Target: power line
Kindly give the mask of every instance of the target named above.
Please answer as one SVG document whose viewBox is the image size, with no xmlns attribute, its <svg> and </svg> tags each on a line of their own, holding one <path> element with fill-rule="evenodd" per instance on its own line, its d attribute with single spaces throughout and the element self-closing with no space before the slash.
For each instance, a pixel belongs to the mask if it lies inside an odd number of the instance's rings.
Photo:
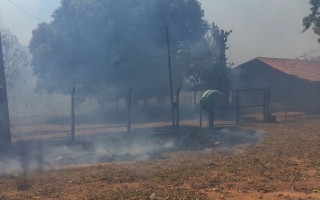
<svg viewBox="0 0 320 200">
<path fill-rule="evenodd" d="M 20 6 L 14 2 L 10 0 L 7 0 L 7 1 L 17 8 L 19 9 L 31 17 L 38 21 L 43 22 L 45 21 L 29 12 L 25 9 Z"/>
</svg>

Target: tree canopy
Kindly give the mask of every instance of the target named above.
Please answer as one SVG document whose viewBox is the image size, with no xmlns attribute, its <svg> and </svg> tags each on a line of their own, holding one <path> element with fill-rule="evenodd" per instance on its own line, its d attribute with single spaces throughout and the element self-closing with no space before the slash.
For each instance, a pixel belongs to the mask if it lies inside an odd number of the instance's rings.
<svg viewBox="0 0 320 200">
<path fill-rule="evenodd" d="M 25 77 L 26 67 L 29 66 L 29 54 L 28 50 L 19 43 L 17 37 L 13 34 L 7 29 L 2 29 L 1 32 L 2 39 L 3 57 L 5 69 L 6 79 L 8 89 L 16 89 L 17 84 L 18 85 L 22 85 L 21 83 L 26 82 Z"/>
<path fill-rule="evenodd" d="M 147 98 L 154 96 L 169 94 L 168 85 L 168 79 L 166 35 L 165 27 L 169 25 L 173 67 L 174 85 L 177 87 L 181 85 L 183 80 L 182 63 L 177 57 L 177 53 L 181 48 L 198 43 L 205 36 L 208 27 L 206 22 L 203 18 L 204 13 L 198 0 L 66 0 L 62 0 L 61 7 L 56 10 L 53 15 L 54 20 L 50 23 L 41 23 L 34 32 L 29 47 L 33 57 L 32 62 L 34 73 L 38 76 L 37 91 L 55 92 L 67 94 L 74 85 L 81 85 L 81 92 L 84 97 L 97 97 L 108 93 L 117 96 L 125 95 L 129 87 L 134 87 L 136 96 Z"/>
<path fill-rule="evenodd" d="M 315 62 L 320 62 L 319 50 L 318 52 L 318 50 L 309 50 L 309 51 L 298 57 L 296 57 L 297 60 L 301 60 Z"/>
<path fill-rule="evenodd" d="M 226 51 L 228 48 L 226 44 L 228 40 L 228 38 L 232 31 L 228 31 L 222 30 L 216 25 L 213 22 L 208 30 L 205 37 L 195 45 L 191 45 L 187 48 L 181 50 L 179 54 L 184 63 L 184 67 L 183 68 L 185 76 L 192 82 L 194 83 L 195 89 L 199 89 L 203 90 L 215 88 L 218 89 L 229 89 L 229 82 L 228 75 L 229 67 L 233 64 L 228 62 L 226 55 Z"/>
<path fill-rule="evenodd" d="M 309 0 L 309 4 L 311 5 L 310 11 L 311 9 L 311 13 L 307 16 L 303 18 L 303 26 L 305 27 L 304 31 L 312 27 L 313 30 L 315 34 L 320 35 L 320 14 L 319 10 L 320 4 L 320 0 Z M 320 38 L 319 37 L 318 42 L 320 42 Z"/>
</svg>

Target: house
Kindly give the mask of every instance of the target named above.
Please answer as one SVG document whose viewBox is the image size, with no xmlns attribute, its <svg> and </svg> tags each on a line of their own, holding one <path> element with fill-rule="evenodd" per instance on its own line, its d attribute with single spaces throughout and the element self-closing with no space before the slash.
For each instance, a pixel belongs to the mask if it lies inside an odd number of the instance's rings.
<svg viewBox="0 0 320 200">
<path fill-rule="evenodd" d="M 271 104 L 280 104 L 287 105 L 290 110 L 315 113 L 320 113 L 320 63 L 291 59 L 269 58 L 258 57 L 232 69 L 230 78 L 233 89 L 240 89 L 253 88 L 264 89 L 271 88 Z"/>
</svg>

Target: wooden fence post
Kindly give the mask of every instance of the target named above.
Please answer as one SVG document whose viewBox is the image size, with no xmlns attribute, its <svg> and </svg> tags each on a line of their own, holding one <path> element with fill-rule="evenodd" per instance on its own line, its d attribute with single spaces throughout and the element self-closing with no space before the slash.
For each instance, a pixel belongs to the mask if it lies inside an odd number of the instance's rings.
<svg viewBox="0 0 320 200">
<path fill-rule="evenodd" d="M 239 124 L 240 122 L 240 117 L 239 119 L 240 111 L 240 104 L 239 100 L 240 102 L 239 94 L 239 90 L 237 90 L 236 93 L 236 123 Z"/>
<path fill-rule="evenodd" d="M 209 111 L 209 126 L 210 128 L 214 128 L 214 110 L 210 110 L 212 111 Z"/>
<path fill-rule="evenodd" d="M 202 100 L 200 100 L 200 110 L 199 108 L 200 114 L 200 129 L 202 129 Z"/>
<path fill-rule="evenodd" d="M 71 141 L 74 142 L 75 142 L 75 116 L 74 105 L 75 107 L 74 102 L 74 97 L 76 88 L 75 85 L 72 89 L 71 96 Z"/>
<path fill-rule="evenodd" d="M 266 106 L 267 112 L 267 119 L 269 122 L 269 118 L 271 115 L 270 110 L 271 96 L 271 91 L 272 87 L 269 87 L 267 91 L 268 91 L 267 94 L 267 108 Z"/>
<path fill-rule="evenodd" d="M 176 105 L 176 113 L 177 111 L 176 120 L 176 129 L 178 133 L 180 130 L 180 97 L 179 99 L 180 95 L 180 92 L 182 88 L 181 86 L 180 86 L 177 91 L 176 102 L 177 100 Z"/>
<path fill-rule="evenodd" d="M 264 119 L 264 122 L 267 122 L 268 117 L 267 114 L 267 90 L 265 90 L 267 89 L 263 90 L 264 100 L 263 108 L 263 112 L 264 116 L 263 115 Z"/>
<path fill-rule="evenodd" d="M 271 86 L 269 89 L 265 89 L 264 92 L 264 121 L 267 122 L 269 121 L 270 114 L 270 110 L 271 94 Z"/>
<path fill-rule="evenodd" d="M 127 133 L 130 133 L 131 131 L 131 109 L 132 93 L 133 88 L 132 86 L 129 90 L 128 99 L 128 106 L 127 104 L 128 112 L 128 120 L 127 129 Z"/>
</svg>

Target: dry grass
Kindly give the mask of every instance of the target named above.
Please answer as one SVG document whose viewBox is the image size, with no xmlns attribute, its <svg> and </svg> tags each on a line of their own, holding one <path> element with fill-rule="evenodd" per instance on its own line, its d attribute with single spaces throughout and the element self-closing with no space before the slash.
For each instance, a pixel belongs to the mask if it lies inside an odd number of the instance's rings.
<svg viewBox="0 0 320 200">
<path fill-rule="evenodd" d="M 253 144 L 244 144 L 232 147 L 217 147 L 212 150 L 200 151 L 184 151 L 165 154 L 163 159 L 129 162 L 77 166 L 40 173 L 31 172 L 24 181 L 23 177 L 3 176 L 0 180 L 0 200 L 9 199 L 320 199 L 320 133 L 319 129 L 320 117 L 314 116 L 305 116 L 298 120 L 269 124 L 248 124 L 240 128 L 267 132 L 259 143 Z M 28 187 L 22 187 L 21 184 L 27 184 Z"/>
</svg>

